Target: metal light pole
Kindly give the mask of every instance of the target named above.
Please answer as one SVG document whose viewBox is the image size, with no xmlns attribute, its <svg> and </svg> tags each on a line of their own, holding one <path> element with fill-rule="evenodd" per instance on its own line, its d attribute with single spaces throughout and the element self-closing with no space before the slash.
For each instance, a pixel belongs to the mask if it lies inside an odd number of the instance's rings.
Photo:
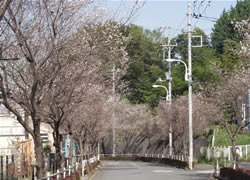
<svg viewBox="0 0 250 180">
<path fill-rule="evenodd" d="M 112 75 L 113 73 L 112 78 L 113 82 L 112 97 L 113 102 L 112 115 L 112 126 L 113 142 L 113 152 L 112 156 L 116 157 L 115 156 L 116 152 L 115 139 L 115 124 L 114 126 L 115 122 L 115 116 L 114 111 L 115 95 L 115 66 L 113 63 Z"/>
<path fill-rule="evenodd" d="M 169 91 L 165 86 L 161 85 L 154 85 L 151 87 L 157 88 L 161 87 L 165 89 L 166 91 L 166 105 L 169 101 L 171 107 L 171 90 L 170 92 L 171 86 L 171 82 L 169 88 Z M 171 159 L 172 156 L 172 124 L 170 121 L 169 136 L 169 155 Z"/>
<path fill-rule="evenodd" d="M 192 18 L 191 9 L 191 5 L 189 2 L 188 7 L 188 80 L 189 78 L 188 84 L 188 88 L 189 94 L 188 98 L 189 104 L 189 167 L 192 171 L 193 153 L 193 139 L 192 114 L 192 56 L 191 47 L 192 49 L 191 42 L 191 36 L 192 38 L 191 29 L 191 16 Z"/>
<path fill-rule="evenodd" d="M 189 81 L 188 76 L 188 69 L 187 64 L 183 61 L 179 59 L 166 59 L 166 62 L 178 62 L 182 63 L 185 67 L 185 81 Z"/>
<path fill-rule="evenodd" d="M 185 68 L 185 81 L 188 81 L 188 75 L 187 71 L 188 69 L 186 63 L 184 61 L 177 59 L 172 59 L 168 58 L 170 59 L 166 59 L 166 62 L 170 63 L 169 64 L 173 62 L 180 62 L 184 64 Z M 171 150 L 171 155 L 169 156 L 172 156 L 172 123 L 170 126 L 170 130 L 169 135 L 171 138 L 169 138 L 170 150 L 171 148 L 170 152 Z M 171 96 L 169 100 L 169 101 L 171 105 Z M 171 79 L 171 74 L 170 77 L 169 79 Z M 171 89 L 171 86 L 170 87 Z"/>
<path fill-rule="evenodd" d="M 170 80 L 169 81 L 169 98 L 170 110 L 172 113 L 172 105 L 171 107 L 172 101 L 172 84 L 171 69 L 171 63 L 173 62 L 168 62 L 168 78 L 166 75 L 166 79 Z M 172 148 L 173 150 L 172 145 L 173 147 L 172 142 L 173 142 L 172 139 L 172 120 L 170 121 L 169 134 L 169 154 L 171 159 L 172 157 L 173 152 Z M 171 59 L 171 51 L 170 38 L 168 38 L 168 59 Z M 176 45 L 171 45 L 174 46 L 178 46 Z"/>
<path fill-rule="evenodd" d="M 168 65 L 168 71 L 169 69 L 168 73 L 169 87 L 169 98 L 170 110 L 172 113 L 172 104 L 171 106 L 172 102 L 172 84 L 171 69 L 171 62 L 169 62 Z M 173 147 L 172 142 L 172 120 L 170 121 L 169 134 L 169 154 L 171 159 L 172 157 L 173 152 L 172 148 L 173 150 L 172 145 Z M 168 55 L 170 59 L 171 54 L 170 47 L 169 48 Z"/>
<path fill-rule="evenodd" d="M 166 102 L 169 102 L 169 92 L 167 88 L 165 86 L 161 85 L 152 85 L 153 88 L 159 88 L 160 87 L 165 89 L 166 91 Z"/>
<path fill-rule="evenodd" d="M 172 84 L 171 69 L 171 65 L 172 61 L 168 61 L 168 73 L 165 73 L 166 77 L 166 81 L 167 79 L 169 82 L 169 98 L 170 110 L 172 107 L 171 108 L 172 100 Z M 166 61 L 171 59 L 171 49 L 172 47 L 176 47 L 177 46 L 177 42 L 175 45 L 172 45 L 170 44 L 171 40 L 172 39 L 168 38 L 168 43 L 167 45 L 163 45 L 161 46 L 165 49 L 166 47 L 168 50 L 168 59 L 165 59 L 165 50 L 163 53 L 163 60 Z M 169 133 L 169 154 L 171 158 L 172 156 L 172 121 L 170 122 Z M 162 81 L 161 78 L 160 81 Z"/>
</svg>

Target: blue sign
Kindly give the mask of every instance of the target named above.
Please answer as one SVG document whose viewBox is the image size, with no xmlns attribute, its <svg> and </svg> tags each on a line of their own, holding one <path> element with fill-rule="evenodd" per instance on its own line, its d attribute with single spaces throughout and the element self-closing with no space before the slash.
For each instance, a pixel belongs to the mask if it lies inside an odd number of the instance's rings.
<svg viewBox="0 0 250 180">
<path fill-rule="evenodd" d="M 67 157 L 68 159 L 69 155 L 70 143 L 70 138 L 68 134 L 67 137 L 65 141 L 65 157 Z"/>
</svg>

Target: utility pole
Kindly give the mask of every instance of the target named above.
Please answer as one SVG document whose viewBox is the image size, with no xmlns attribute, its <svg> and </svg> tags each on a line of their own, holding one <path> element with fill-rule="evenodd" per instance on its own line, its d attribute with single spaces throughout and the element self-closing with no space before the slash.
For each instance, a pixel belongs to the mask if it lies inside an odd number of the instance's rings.
<svg viewBox="0 0 250 180">
<path fill-rule="evenodd" d="M 112 101 L 113 105 L 112 112 L 112 126 L 113 142 L 113 156 L 115 157 L 116 152 L 115 149 L 116 148 L 115 145 L 115 114 L 114 109 L 115 105 L 114 107 L 115 99 L 115 64 L 113 64 L 112 73 L 113 86 L 112 91 Z"/>
<path fill-rule="evenodd" d="M 169 81 L 169 102 L 171 105 L 172 101 L 172 87 L 171 83 L 172 84 L 171 69 L 171 62 L 168 62 L 168 78 L 166 77 Z M 170 45 L 170 37 L 168 40 L 168 59 L 171 59 L 171 47 L 174 46 L 178 46 L 176 45 Z"/>
<path fill-rule="evenodd" d="M 189 167 L 192 171 L 193 155 L 193 139 L 192 114 L 192 54 L 191 50 L 192 46 L 191 41 L 192 36 L 191 29 L 191 16 L 192 18 L 191 9 L 192 8 L 190 2 L 188 5 L 188 84 L 189 98 L 188 96 L 189 102 Z"/>
<path fill-rule="evenodd" d="M 168 70 L 169 86 L 169 102 L 171 111 L 172 113 L 172 84 L 171 69 L 171 62 L 168 62 Z M 171 159 L 172 157 L 173 152 L 172 147 L 172 132 L 173 134 L 172 129 L 172 120 L 170 121 L 169 134 L 169 154 Z M 170 39 L 168 41 L 169 48 L 168 46 L 168 59 L 171 59 L 171 54 Z"/>
<path fill-rule="evenodd" d="M 176 47 L 177 45 L 178 44 L 172 45 L 170 43 L 171 39 L 169 37 L 168 39 L 168 45 L 163 45 L 164 49 L 166 46 L 168 49 L 168 59 L 166 60 L 165 57 L 165 52 L 163 52 L 163 57 L 165 62 L 166 61 L 168 61 L 168 69 L 168 73 L 166 73 L 166 80 L 170 81 L 169 82 L 169 87 L 168 91 L 169 89 L 168 101 L 170 105 L 170 109 L 171 109 L 172 99 L 172 85 L 171 68 L 171 63 L 173 62 L 169 61 L 168 60 L 172 59 L 171 58 L 171 53 L 172 47 Z M 172 157 L 173 152 L 172 147 L 172 122 L 170 122 L 169 133 L 169 155 L 171 159 Z"/>
<path fill-rule="evenodd" d="M 168 62 L 168 76 L 166 76 L 166 79 L 170 80 L 169 81 L 169 101 L 171 112 L 172 110 L 172 84 L 171 69 L 171 62 Z M 172 121 L 170 121 L 169 134 L 169 153 L 171 159 L 172 157 L 173 152 L 172 147 Z M 170 38 L 168 38 L 168 59 L 171 59 L 171 47 L 174 46 L 178 46 L 176 45 L 170 45 Z"/>
</svg>

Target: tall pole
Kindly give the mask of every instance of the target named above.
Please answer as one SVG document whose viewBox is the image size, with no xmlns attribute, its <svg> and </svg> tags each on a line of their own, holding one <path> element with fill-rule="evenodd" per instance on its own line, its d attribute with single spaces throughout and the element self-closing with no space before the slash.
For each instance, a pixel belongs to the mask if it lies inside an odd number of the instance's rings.
<svg viewBox="0 0 250 180">
<path fill-rule="evenodd" d="M 98 140 L 97 149 L 97 159 L 99 162 L 100 158 L 100 142 Z"/>
<path fill-rule="evenodd" d="M 112 126 L 113 142 L 113 155 L 114 157 L 116 153 L 115 148 L 115 124 L 114 126 L 115 122 L 114 108 L 115 106 L 114 107 L 115 99 L 115 66 L 113 63 L 112 76 L 113 83 L 112 94 L 113 105 L 112 116 Z"/>
<path fill-rule="evenodd" d="M 191 36 L 192 38 L 191 29 L 191 16 L 192 18 L 191 9 L 191 5 L 189 2 L 188 7 L 188 70 L 189 80 L 188 85 L 189 95 L 188 100 L 189 98 L 189 168 L 192 169 L 193 155 L 193 137 L 192 120 L 192 57 L 191 46 L 192 48 L 191 41 Z"/>
<path fill-rule="evenodd" d="M 169 99 L 170 109 L 172 105 L 171 106 L 172 102 L 172 87 L 171 80 L 172 82 L 171 71 L 171 62 L 168 62 L 168 69 L 169 85 L 169 94 L 168 101 Z M 169 134 L 169 153 L 171 159 L 172 157 L 172 150 L 173 152 L 172 147 L 172 121 L 170 121 Z M 171 53 L 170 38 L 168 38 L 168 59 L 171 59 Z"/>
</svg>

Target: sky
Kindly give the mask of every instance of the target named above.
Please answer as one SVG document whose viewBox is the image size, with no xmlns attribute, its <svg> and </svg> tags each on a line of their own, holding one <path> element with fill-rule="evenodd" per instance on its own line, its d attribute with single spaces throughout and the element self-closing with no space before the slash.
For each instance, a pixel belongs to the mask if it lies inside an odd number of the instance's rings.
<svg viewBox="0 0 250 180">
<path fill-rule="evenodd" d="M 165 28 L 165 36 L 176 36 L 182 29 L 187 30 L 187 11 L 188 3 L 190 2 L 192 6 L 192 13 L 200 14 L 204 17 L 199 19 L 192 18 L 192 27 L 200 27 L 208 36 L 211 32 L 215 22 L 221 15 L 224 9 L 228 11 L 231 7 L 236 5 L 237 0 L 203 0 L 203 4 L 201 0 L 196 0 L 190 1 L 186 0 L 144 0 L 145 2 L 144 6 L 140 9 L 135 17 L 131 23 L 139 25 L 147 29 Z M 107 5 L 113 7 L 117 7 L 120 5 L 120 1 L 116 0 L 107 0 Z M 136 1 L 124 1 L 128 4 Z"/>
</svg>

